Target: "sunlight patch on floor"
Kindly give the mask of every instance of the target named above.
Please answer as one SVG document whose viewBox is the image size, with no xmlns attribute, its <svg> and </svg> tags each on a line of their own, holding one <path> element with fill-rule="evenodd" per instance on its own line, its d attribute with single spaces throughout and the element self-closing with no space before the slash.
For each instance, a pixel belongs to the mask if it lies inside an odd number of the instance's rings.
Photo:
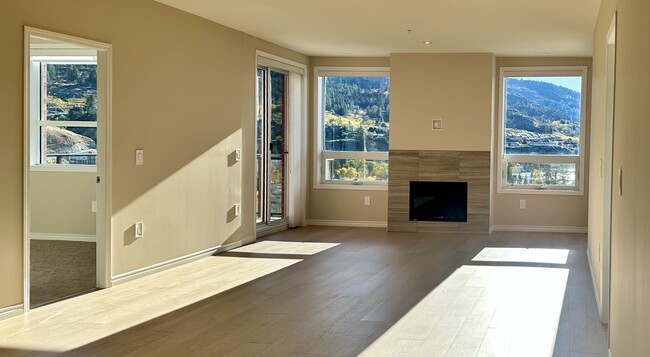
<svg viewBox="0 0 650 357">
<path fill-rule="evenodd" d="M 548 357 L 552 356 L 563 303 L 569 270 L 556 268 L 485 266 L 466 266 L 461 267 L 424 298 L 386 332 L 369 346 L 361 355 L 370 357 L 383 356 L 509 356 Z"/>
<path fill-rule="evenodd" d="M 0 348 L 35 351 L 62 352 L 74 349 L 192 304 L 220 293 L 290 266 L 301 261 L 300 259 L 270 259 L 212 256 L 110 288 L 35 309 L 27 314 L 0 321 Z"/>
<path fill-rule="evenodd" d="M 566 264 L 568 259 L 569 251 L 568 249 L 551 249 L 529 248 L 508 248 L 486 247 L 477 255 L 471 261 L 498 262 L 509 262 L 532 263 L 559 264 Z"/>
<path fill-rule="evenodd" d="M 337 246 L 341 243 L 329 243 L 307 242 L 268 241 L 262 241 L 253 244 L 247 245 L 230 251 L 236 253 L 278 254 L 295 255 L 313 255 Z"/>
</svg>

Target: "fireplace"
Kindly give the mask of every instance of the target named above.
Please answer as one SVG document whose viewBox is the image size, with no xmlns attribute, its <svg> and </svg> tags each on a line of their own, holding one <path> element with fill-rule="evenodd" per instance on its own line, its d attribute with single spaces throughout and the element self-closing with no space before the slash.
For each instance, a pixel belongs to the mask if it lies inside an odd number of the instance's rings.
<svg viewBox="0 0 650 357">
<path fill-rule="evenodd" d="M 409 200 L 409 221 L 431 221 L 454 222 L 467 222 L 468 202 L 468 182 L 445 182 L 423 181 L 410 181 Z"/>
<path fill-rule="evenodd" d="M 390 164 L 388 190 L 388 231 L 401 232 L 454 233 L 488 234 L 490 217 L 490 173 L 491 153 L 487 151 L 450 151 L 428 150 L 390 150 L 389 157 Z M 418 217 L 417 208 L 421 208 L 425 211 L 422 205 L 423 199 L 418 201 L 419 205 L 414 212 L 411 200 L 411 182 L 441 182 L 456 185 L 460 184 L 466 187 L 460 194 L 465 198 L 460 200 L 466 204 L 466 214 L 462 221 L 431 221 L 431 215 Z M 418 193 L 424 197 L 434 197 L 426 194 Z"/>
</svg>

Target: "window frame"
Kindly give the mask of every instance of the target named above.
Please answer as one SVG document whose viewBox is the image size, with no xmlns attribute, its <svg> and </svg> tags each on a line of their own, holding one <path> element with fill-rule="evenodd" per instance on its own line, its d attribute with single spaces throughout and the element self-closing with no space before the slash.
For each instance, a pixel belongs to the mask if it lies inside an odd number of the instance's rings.
<svg viewBox="0 0 650 357">
<path fill-rule="evenodd" d="M 584 195 L 586 143 L 587 105 L 589 72 L 587 66 L 534 66 L 530 67 L 500 67 L 499 72 L 499 104 L 497 140 L 498 150 L 497 193 L 514 194 L 566 195 Z M 581 86 L 580 133 L 579 155 L 575 156 L 563 155 L 544 155 L 506 154 L 504 149 L 505 133 L 505 109 L 506 101 L 505 80 L 510 77 L 553 77 L 556 76 L 580 76 L 582 80 Z M 575 163 L 576 171 L 575 186 L 570 187 L 554 185 L 507 185 L 507 165 L 511 162 L 560 164 L 567 163 Z"/>
<path fill-rule="evenodd" d="M 97 66 L 97 54 L 89 55 L 79 51 L 70 51 L 70 54 L 54 54 L 42 53 L 30 56 L 30 88 L 32 88 L 30 95 L 30 136 L 31 140 L 30 145 L 30 168 L 34 171 L 53 171 L 76 172 L 97 172 L 97 164 L 91 165 L 69 164 L 55 164 L 41 163 L 41 158 L 43 155 L 40 134 L 41 129 L 47 127 L 79 127 L 98 128 L 98 121 L 60 121 L 62 122 L 43 120 L 41 108 L 40 107 L 43 101 L 42 83 L 43 73 L 43 65 L 53 64 L 62 65 L 79 65 L 84 64 Z"/>
<path fill-rule="evenodd" d="M 324 149 L 324 120 L 322 106 L 323 108 L 323 84 L 322 77 L 386 77 L 390 78 L 390 67 L 342 67 L 318 66 L 314 68 L 313 78 L 314 84 L 314 116 L 316 126 L 314 132 L 314 141 L 315 145 L 314 156 L 314 188 L 321 189 L 366 190 L 373 190 L 386 191 L 388 188 L 388 181 L 340 181 L 325 180 L 326 174 L 326 160 L 331 159 L 376 160 L 381 160 L 388 161 L 389 151 L 381 152 L 328 151 Z"/>
</svg>

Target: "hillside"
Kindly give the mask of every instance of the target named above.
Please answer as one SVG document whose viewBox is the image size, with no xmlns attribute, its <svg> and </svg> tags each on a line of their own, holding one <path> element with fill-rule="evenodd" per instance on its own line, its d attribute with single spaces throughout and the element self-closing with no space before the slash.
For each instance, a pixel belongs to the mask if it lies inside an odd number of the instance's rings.
<svg viewBox="0 0 650 357">
<path fill-rule="evenodd" d="M 388 151 L 389 121 L 389 79 L 385 77 L 328 77 L 326 82 L 325 101 L 325 150 L 342 151 L 362 151 L 377 152 Z"/>
<path fill-rule="evenodd" d="M 54 121 L 97 121 L 97 106 L 96 102 L 97 90 L 96 65 L 84 64 L 47 64 L 47 120 Z M 48 155 L 61 154 L 85 154 L 94 155 L 96 151 L 96 129 L 89 127 L 50 127 L 47 131 L 47 151 Z"/>
<path fill-rule="evenodd" d="M 324 129 L 325 149 L 333 151 L 370 152 L 387 152 L 389 135 L 389 89 L 390 79 L 386 77 L 327 77 L 325 84 L 325 98 Z M 329 180 L 384 181 L 388 180 L 388 161 L 374 160 L 337 159 L 328 161 Z"/>
<path fill-rule="evenodd" d="M 561 155 L 579 155 L 579 150 L 581 97 L 579 93 L 570 89 L 549 83 L 525 79 L 508 78 L 506 82 L 507 88 L 506 105 L 505 148 L 506 154 L 538 154 Z"/>
</svg>

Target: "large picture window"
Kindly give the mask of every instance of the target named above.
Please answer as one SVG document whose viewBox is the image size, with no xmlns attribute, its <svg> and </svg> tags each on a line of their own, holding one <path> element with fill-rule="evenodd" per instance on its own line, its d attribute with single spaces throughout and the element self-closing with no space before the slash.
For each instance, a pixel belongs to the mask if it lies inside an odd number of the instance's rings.
<svg viewBox="0 0 650 357">
<path fill-rule="evenodd" d="M 358 185 L 365 184 L 385 187 L 388 179 L 389 107 L 389 91 L 390 79 L 387 69 L 338 68 L 334 69 L 316 68 L 317 88 L 318 146 L 318 184 Z"/>
<path fill-rule="evenodd" d="M 501 108 L 500 163 L 501 167 L 500 190 L 528 191 L 582 192 L 584 157 L 585 107 L 587 68 L 583 67 L 538 67 L 534 68 L 501 68 L 502 104 Z"/>
<path fill-rule="evenodd" d="M 31 56 L 31 73 L 32 89 L 30 94 L 32 142 L 32 154 L 31 163 L 35 166 L 64 167 L 92 167 L 96 166 L 97 148 L 97 74 L 96 56 L 60 56 Z"/>
</svg>

